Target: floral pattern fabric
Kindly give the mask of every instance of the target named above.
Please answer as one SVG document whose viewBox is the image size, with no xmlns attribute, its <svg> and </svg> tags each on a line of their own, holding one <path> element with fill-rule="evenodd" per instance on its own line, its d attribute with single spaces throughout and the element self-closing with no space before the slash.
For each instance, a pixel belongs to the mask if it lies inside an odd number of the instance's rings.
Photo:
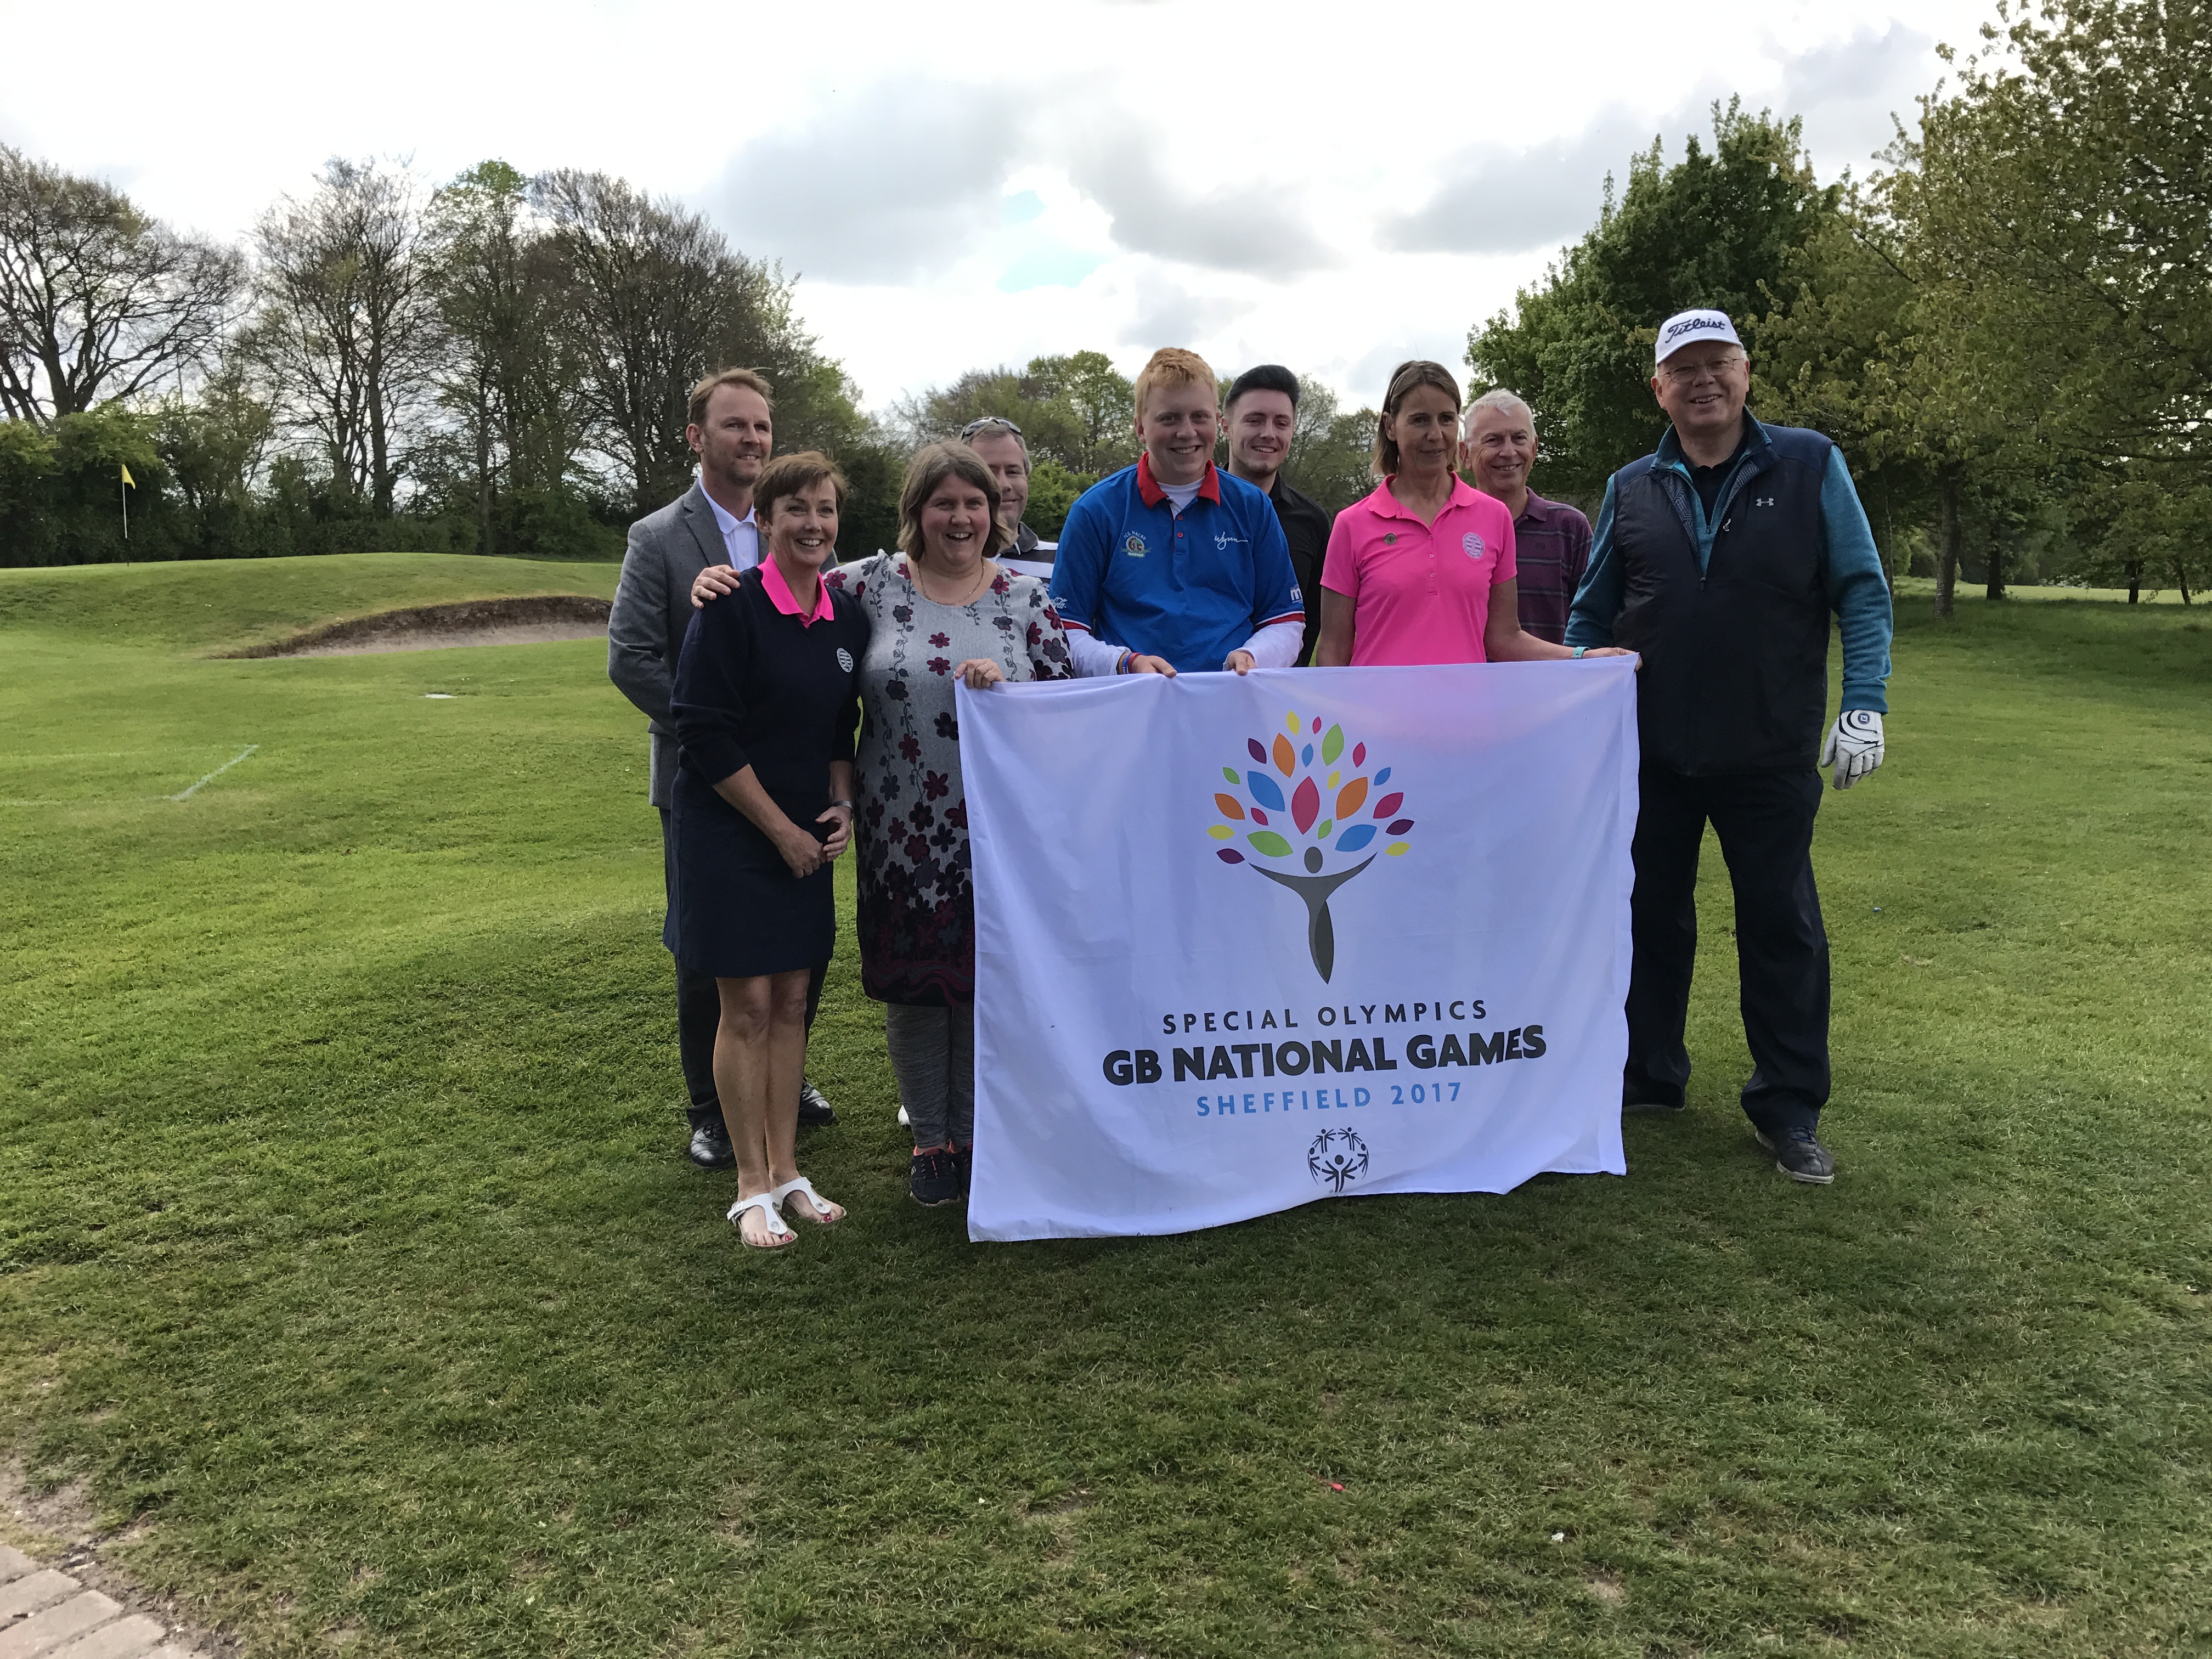
<svg viewBox="0 0 2212 1659">
<path fill-rule="evenodd" d="M 994 659 L 1010 681 L 1071 678 L 1075 672 L 1065 632 L 1041 580 L 1002 571 L 975 601 L 958 607 L 939 605 L 920 592 L 905 554 L 891 553 L 865 559 L 824 574 L 824 582 L 853 596 L 871 623 L 870 642 L 858 674 L 864 719 L 856 755 L 859 938 L 864 990 L 876 1000 L 908 1005 L 947 1006 L 972 1003 L 974 990 L 974 901 L 964 796 L 959 765 L 953 670 L 961 661 Z"/>
</svg>

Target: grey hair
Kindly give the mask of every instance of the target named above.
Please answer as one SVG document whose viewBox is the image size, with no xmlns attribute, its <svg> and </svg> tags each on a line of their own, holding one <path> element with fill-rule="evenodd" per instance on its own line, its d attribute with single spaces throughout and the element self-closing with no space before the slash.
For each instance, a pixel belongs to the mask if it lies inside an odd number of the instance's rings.
<svg viewBox="0 0 2212 1659">
<path fill-rule="evenodd" d="M 1515 392 L 1504 388 L 1496 388 L 1471 401 L 1465 410 L 1462 429 L 1462 439 L 1472 439 L 1478 414 L 1487 408 L 1511 413 L 1516 411 L 1528 421 L 1532 432 L 1534 426 L 1534 412 L 1530 405 Z"/>
</svg>

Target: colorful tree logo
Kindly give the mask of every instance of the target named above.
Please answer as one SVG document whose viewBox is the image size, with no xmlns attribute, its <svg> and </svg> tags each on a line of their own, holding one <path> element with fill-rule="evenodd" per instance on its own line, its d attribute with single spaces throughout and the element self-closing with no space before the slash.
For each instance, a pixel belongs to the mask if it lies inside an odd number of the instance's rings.
<svg viewBox="0 0 2212 1659">
<path fill-rule="evenodd" d="M 1225 864 L 1243 866 L 1299 895 L 1309 910 L 1309 945 L 1314 964 L 1325 982 L 1332 976 L 1334 945 L 1329 899 L 1339 888 L 1367 868 L 1378 855 L 1399 856 L 1407 852 L 1413 820 L 1401 816 L 1403 792 L 1384 793 L 1392 769 L 1364 774 L 1369 754 L 1364 742 L 1353 744 L 1344 765 L 1346 738 L 1340 725 L 1330 725 L 1324 733 L 1321 717 L 1304 720 L 1293 710 L 1270 744 L 1249 738 L 1249 769 L 1222 768 L 1223 778 L 1242 795 L 1217 791 L 1213 803 L 1225 822 L 1210 826 L 1206 834 L 1218 843 L 1242 840 L 1245 848 L 1221 845 L 1215 855 Z M 1380 848 L 1348 867 L 1339 861 L 1364 852 L 1379 836 L 1389 838 Z M 1293 860 L 1289 869 L 1270 866 L 1276 860 Z"/>
</svg>

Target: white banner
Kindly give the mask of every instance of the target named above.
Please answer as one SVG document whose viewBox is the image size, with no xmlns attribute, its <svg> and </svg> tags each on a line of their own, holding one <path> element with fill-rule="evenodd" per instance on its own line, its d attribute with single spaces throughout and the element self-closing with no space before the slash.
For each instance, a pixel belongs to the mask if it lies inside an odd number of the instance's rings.
<svg viewBox="0 0 2212 1659">
<path fill-rule="evenodd" d="M 1504 1192 L 1540 1171 L 1625 1174 L 1620 1111 L 1638 753 L 1632 659 L 1139 677 L 958 691 L 960 744 L 976 889 L 975 1158 L 968 1222 L 974 1240 L 1171 1233 L 1231 1222 L 1322 1198 L 1381 1193 Z"/>
</svg>

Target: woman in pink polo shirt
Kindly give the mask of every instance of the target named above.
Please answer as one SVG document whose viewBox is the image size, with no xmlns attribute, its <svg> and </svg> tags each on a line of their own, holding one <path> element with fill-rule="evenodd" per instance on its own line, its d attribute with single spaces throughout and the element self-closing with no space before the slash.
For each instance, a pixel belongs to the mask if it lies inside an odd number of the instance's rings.
<svg viewBox="0 0 2212 1659">
<path fill-rule="evenodd" d="M 1455 473 L 1461 393 L 1454 375 L 1435 362 L 1408 361 L 1394 371 L 1379 417 L 1373 470 L 1382 481 L 1370 495 L 1337 514 L 1324 559 L 1316 665 L 1391 665 L 1477 663 L 1626 653 L 1610 647 L 1583 653 L 1528 635 L 1519 624 L 1512 520 L 1504 504 L 1463 483 Z"/>
</svg>

